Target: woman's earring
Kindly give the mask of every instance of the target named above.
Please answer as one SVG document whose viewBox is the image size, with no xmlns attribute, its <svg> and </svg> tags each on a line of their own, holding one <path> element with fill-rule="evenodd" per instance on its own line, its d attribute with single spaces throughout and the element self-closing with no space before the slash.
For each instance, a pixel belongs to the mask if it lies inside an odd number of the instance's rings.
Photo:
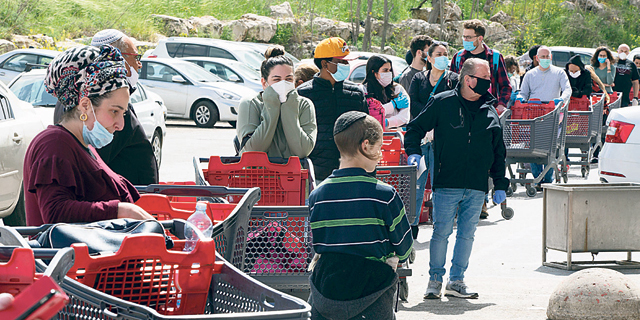
<svg viewBox="0 0 640 320">
<path fill-rule="evenodd" d="M 80 115 L 80 120 L 84 122 L 88 119 L 88 118 L 87 114 L 84 113 Z"/>
</svg>

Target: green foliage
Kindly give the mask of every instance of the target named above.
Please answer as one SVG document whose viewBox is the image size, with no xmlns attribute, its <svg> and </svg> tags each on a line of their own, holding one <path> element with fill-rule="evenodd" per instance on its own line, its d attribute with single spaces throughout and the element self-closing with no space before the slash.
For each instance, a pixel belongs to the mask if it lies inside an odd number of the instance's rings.
<svg viewBox="0 0 640 320">
<path fill-rule="evenodd" d="M 274 36 L 270 41 L 270 43 L 272 43 L 284 45 L 289 45 L 292 40 L 294 33 L 293 28 L 291 24 L 282 24 L 278 23 L 276 32 Z"/>
<path fill-rule="evenodd" d="M 229 26 L 223 26 L 221 34 L 220 39 L 225 40 L 232 40 L 232 34 L 231 30 Z"/>
</svg>

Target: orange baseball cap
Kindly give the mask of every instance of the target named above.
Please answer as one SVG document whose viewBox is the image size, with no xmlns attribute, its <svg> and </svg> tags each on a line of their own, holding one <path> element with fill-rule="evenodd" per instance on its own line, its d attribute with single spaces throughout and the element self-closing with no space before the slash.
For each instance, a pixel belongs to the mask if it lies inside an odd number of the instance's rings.
<svg viewBox="0 0 640 320">
<path fill-rule="evenodd" d="M 346 41 L 339 37 L 331 37 L 321 41 L 316 47 L 314 54 L 314 58 L 336 58 L 346 60 L 353 60 L 358 58 L 359 56 L 354 54 L 350 54 L 350 51 Z"/>
</svg>

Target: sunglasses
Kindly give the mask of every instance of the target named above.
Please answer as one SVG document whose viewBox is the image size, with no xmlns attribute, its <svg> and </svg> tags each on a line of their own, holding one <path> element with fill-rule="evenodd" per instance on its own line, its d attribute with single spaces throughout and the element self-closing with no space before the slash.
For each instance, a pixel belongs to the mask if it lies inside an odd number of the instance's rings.
<svg viewBox="0 0 640 320">
<path fill-rule="evenodd" d="M 123 55 L 131 56 L 135 56 L 136 61 L 140 61 L 142 57 L 142 54 L 134 53 L 120 53 Z"/>
</svg>

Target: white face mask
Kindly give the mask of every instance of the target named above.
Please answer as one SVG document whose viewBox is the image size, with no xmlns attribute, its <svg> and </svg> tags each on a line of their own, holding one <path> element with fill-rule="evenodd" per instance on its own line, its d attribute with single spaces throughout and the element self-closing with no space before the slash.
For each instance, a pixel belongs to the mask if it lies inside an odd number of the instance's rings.
<svg viewBox="0 0 640 320">
<path fill-rule="evenodd" d="M 573 73 L 574 72 L 569 72 L 570 76 L 573 78 L 577 78 L 581 75 L 581 71 L 579 69 L 577 72 Z"/>
<path fill-rule="evenodd" d="M 130 68 L 131 76 L 128 76 L 126 77 L 130 84 L 132 88 L 136 88 L 139 76 L 138 72 L 131 66 L 129 66 Z"/>
<path fill-rule="evenodd" d="M 380 74 L 379 72 L 379 77 L 378 81 L 382 87 L 387 87 L 393 81 L 393 77 L 392 72 L 381 72 Z"/>
<path fill-rule="evenodd" d="M 626 60 L 627 56 L 627 54 L 623 52 L 622 52 L 618 54 L 619 59 L 622 60 Z"/>
<path fill-rule="evenodd" d="M 281 80 L 281 81 L 271 85 L 271 87 L 279 96 L 280 102 L 283 103 L 287 101 L 287 97 L 288 93 L 289 93 L 295 89 L 295 87 L 294 83 L 285 80 Z"/>
</svg>

